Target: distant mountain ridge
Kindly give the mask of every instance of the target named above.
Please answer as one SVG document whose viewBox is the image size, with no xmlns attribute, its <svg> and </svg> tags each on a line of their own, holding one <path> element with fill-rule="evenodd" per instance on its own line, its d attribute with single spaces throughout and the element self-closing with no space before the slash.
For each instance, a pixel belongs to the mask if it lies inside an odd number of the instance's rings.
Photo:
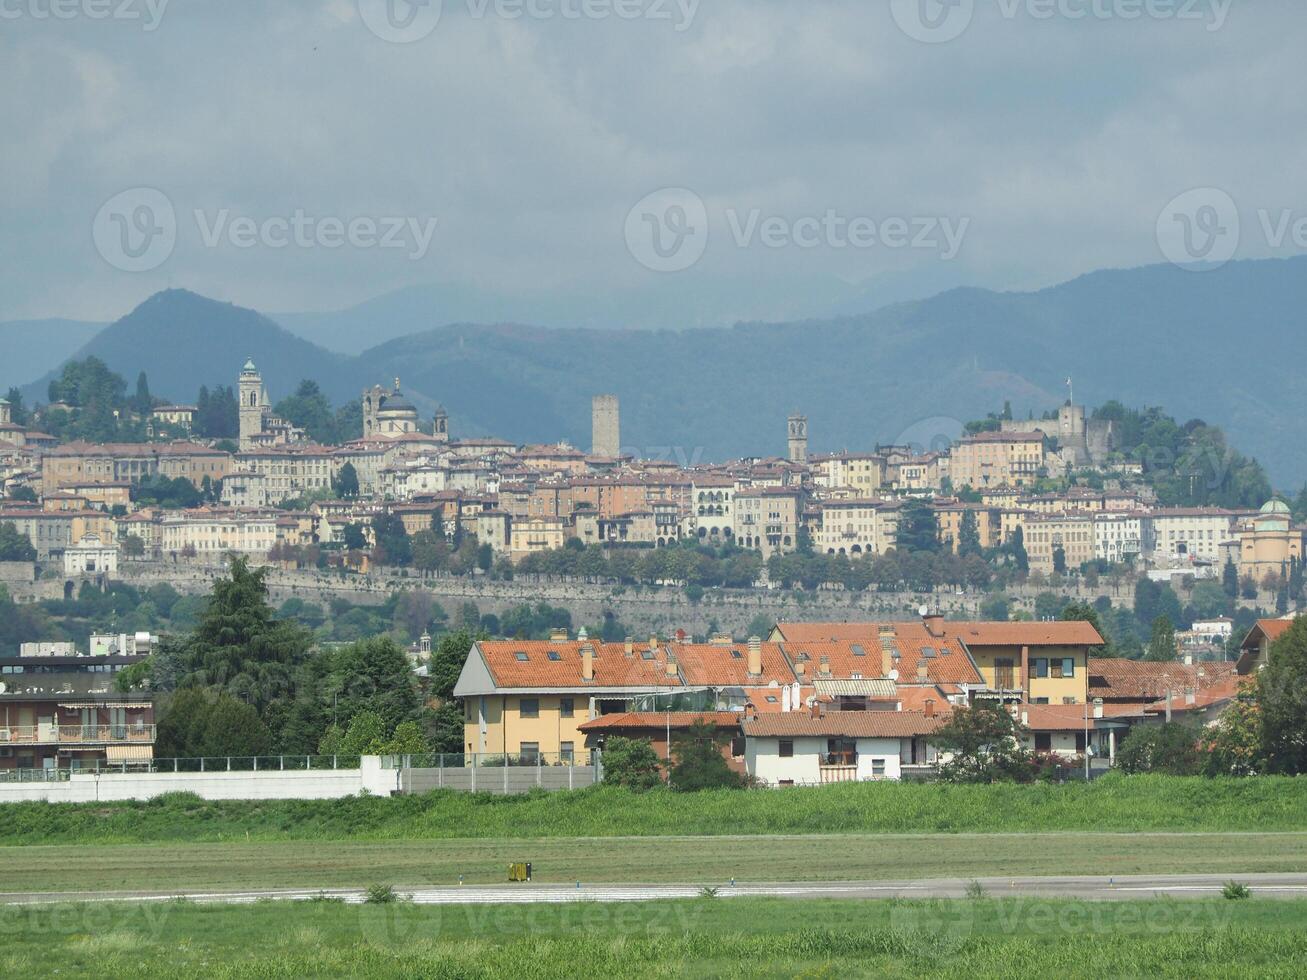
<svg viewBox="0 0 1307 980">
<path fill-rule="evenodd" d="M 1299 437 L 1307 410 L 1307 385 L 1300 366 L 1307 351 L 1307 257 L 1234 263 L 1202 274 L 1165 266 L 1098 272 L 1034 293 L 1004 293 L 966 287 L 866 314 L 832 319 L 675 331 L 452 324 L 392 339 L 350 357 L 334 354 L 292 334 L 258 313 L 175 290 L 157 295 L 89 342 L 77 356 L 95 353 L 130 380 L 143 368 L 156 394 L 191 399 L 200 384 L 232 384 L 243 358 L 253 354 L 275 399 L 289 393 L 301 378 L 315 378 L 334 401 L 356 398 L 364 386 L 400 377 L 406 392 L 423 406 L 443 402 L 455 434 L 494 434 L 518 441 L 568 441 L 588 448 L 591 395 L 611 391 L 621 398 L 622 443 L 630 451 L 685 462 L 784 453 L 786 415 L 797 408 L 808 415 L 813 453 L 906 440 L 925 445 L 1010 400 L 1019 415 L 1054 407 L 1066 397 L 1065 378 L 1073 376 L 1075 401 L 1093 406 L 1114 398 L 1131 405 L 1159 405 L 1182 421 L 1195 416 L 1225 429 L 1235 447 L 1260 459 L 1280 487 L 1296 486 L 1307 479 L 1307 442 Z"/>
</svg>

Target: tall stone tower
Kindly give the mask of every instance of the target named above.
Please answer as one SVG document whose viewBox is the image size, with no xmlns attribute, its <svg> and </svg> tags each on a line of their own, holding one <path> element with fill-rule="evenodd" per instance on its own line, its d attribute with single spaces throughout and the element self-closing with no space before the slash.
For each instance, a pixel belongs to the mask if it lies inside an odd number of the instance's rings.
<svg viewBox="0 0 1307 980">
<path fill-rule="evenodd" d="M 263 422 L 268 399 L 259 373 L 252 359 L 247 360 L 240 374 L 238 384 L 239 408 L 239 444 L 242 451 L 254 447 L 255 438 L 263 433 Z"/>
<path fill-rule="evenodd" d="M 620 416 L 618 396 L 610 394 L 594 396 L 592 402 L 592 455 L 604 457 L 616 457 L 620 455 Z"/>
<path fill-rule="evenodd" d="M 0 397 L 0 425 L 7 425 L 12 423 L 12 409 L 11 404 L 6 400 Z"/>
<path fill-rule="evenodd" d="M 808 456 L 808 444 L 807 417 L 796 413 L 790 415 L 788 421 L 788 458 L 791 463 L 807 464 Z"/>
</svg>

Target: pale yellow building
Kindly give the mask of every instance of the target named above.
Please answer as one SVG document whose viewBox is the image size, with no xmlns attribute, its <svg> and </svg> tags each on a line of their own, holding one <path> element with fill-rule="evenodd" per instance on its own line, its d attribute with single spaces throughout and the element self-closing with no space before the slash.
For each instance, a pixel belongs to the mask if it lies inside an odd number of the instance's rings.
<svg viewBox="0 0 1307 980">
<path fill-rule="evenodd" d="M 1027 486 L 1034 483 L 1045 471 L 1045 455 L 1044 436 L 1040 433 L 1021 433 L 987 432 L 967 437 L 954 444 L 951 451 L 950 478 L 954 487 L 960 489 L 966 487 L 981 491 L 987 488 L 1006 486 Z"/>
<path fill-rule="evenodd" d="M 1095 558 L 1096 540 L 1093 515 L 1086 514 L 1062 514 L 1032 515 L 1025 520 L 1022 543 L 1028 555 L 1030 570 L 1052 575 L 1055 570 L 1055 553 L 1060 547 L 1064 557 L 1066 570 L 1072 571 Z"/>
<path fill-rule="evenodd" d="M 1238 543 L 1238 571 L 1241 576 L 1247 575 L 1259 582 L 1269 573 L 1278 574 L 1289 567 L 1291 560 L 1303 561 L 1303 529 L 1294 525 L 1289 507 L 1283 501 L 1276 499 L 1267 502 L 1256 516 L 1241 523 L 1235 532 Z"/>
</svg>

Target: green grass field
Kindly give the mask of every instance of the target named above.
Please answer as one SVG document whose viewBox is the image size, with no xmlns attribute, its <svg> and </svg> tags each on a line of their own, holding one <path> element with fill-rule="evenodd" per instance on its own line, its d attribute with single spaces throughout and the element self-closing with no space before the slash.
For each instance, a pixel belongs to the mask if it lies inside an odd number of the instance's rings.
<svg viewBox="0 0 1307 980">
<path fill-rule="evenodd" d="M 1307 831 L 1307 779 L 1272 777 L 1237 779 L 1108 776 L 1092 784 L 959 786 L 903 783 L 858 784 L 778 791 L 724 791 L 684 794 L 663 790 L 638 795 L 610 787 L 508 798 L 443 791 L 415 797 L 361 797 L 327 801 L 205 802 L 189 796 L 142 803 L 80 804 L 19 803 L 0 805 L 0 844 L 46 844 L 324 840 L 389 841 L 452 838 L 564 838 L 621 836 L 1007 832 Z"/>
<path fill-rule="evenodd" d="M 842 880 L 1078 874 L 1307 872 L 1307 833 L 1293 834 L 1067 834 L 905 835 L 680 838 L 492 839 L 370 842 L 366 841 L 248 842 L 95 846 L 25 846 L 0 848 L 0 892 L 127 891 L 301 887 L 361 887 L 378 880 L 411 887 L 455 885 L 461 873 L 468 883 L 502 882 L 511 861 L 531 861 L 536 881 L 602 883 L 710 883 L 727 881 Z"/>
<path fill-rule="evenodd" d="M 1307 902 L 1156 901 L 1121 903 L 982 899 L 958 901 L 788 901 L 781 899 L 705 899 L 659 903 L 547 906 L 348 906 L 334 902 L 264 903 L 253 906 L 204 906 L 173 902 L 150 905 L 73 905 L 44 908 L 0 908 L 0 976 L 92 975 L 106 978 L 194 975 L 221 977 L 549 977 L 575 975 L 615 977 L 750 976 L 1160 976 L 1165 977 L 1302 976 L 1307 969 Z"/>
</svg>

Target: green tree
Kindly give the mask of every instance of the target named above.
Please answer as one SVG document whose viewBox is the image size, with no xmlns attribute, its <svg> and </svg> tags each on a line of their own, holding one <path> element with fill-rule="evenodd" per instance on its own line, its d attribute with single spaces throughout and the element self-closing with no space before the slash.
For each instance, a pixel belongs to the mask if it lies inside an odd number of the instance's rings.
<svg viewBox="0 0 1307 980">
<path fill-rule="evenodd" d="M 645 791 L 658 786 L 661 782 L 659 761 L 650 744 L 643 740 L 613 736 L 606 739 L 602 753 L 603 777 L 604 782 L 636 791 Z"/>
<path fill-rule="evenodd" d="M 1136 725 L 1117 749 L 1117 765 L 1126 774 L 1159 773 L 1174 775 L 1195 775 L 1201 773 L 1203 758 L 1198 748 L 1198 731 L 1186 723 L 1166 723 L 1159 725 Z"/>
<path fill-rule="evenodd" d="M 187 688 L 167 699 L 159 717 L 156 734 L 156 755 L 161 758 L 183 758 L 266 755 L 271 751 L 272 739 L 267 726 L 252 707 L 222 692 L 209 688 Z"/>
<path fill-rule="evenodd" d="M 898 529 L 897 544 L 899 550 L 910 552 L 934 552 L 938 546 L 938 524 L 936 512 L 930 502 L 915 497 L 907 501 L 900 512 L 900 520 Z"/>
<path fill-rule="evenodd" d="M 1256 699 L 1261 714 L 1262 750 L 1270 773 L 1301 774 L 1307 772 L 1307 688 L 1307 620 L 1300 616 L 1269 648 L 1267 665 L 1258 672 L 1256 679 Z"/>
<path fill-rule="evenodd" d="M 932 736 L 932 742 L 950 757 L 940 766 L 939 777 L 946 782 L 971 783 L 989 783 L 1001 781 L 1028 781 L 1034 777 L 1029 754 L 1022 746 L 1025 731 L 1002 706 L 995 702 L 981 701 L 972 705 L 955 708 L 946 721 Z"/>
<path fill-rule="evenodd" d="M 411 564 L 412 560 L 411 542 L 401 518 L 393 514 L 379 514 L 372 518 L 373 535 L 380 555 L 379 560 L 384 564 L 403 566 Z"/>
<path fill-rule="evenodd" d="M 357 497 L 360 491 L 359 481 L 356 469 L 351 462 L 346 462 L 342 467 L 333 481 L 333 488 L 338 498 L 350 499 Z"/>
<path fill-rule="evenodd" d="M 0 561 L 25 562 L 31 562 L 37 560 L 37 553 L 30 540 L 29 536 L 18 531 L 16 525 L 12 522 L 0 523 Z"/>
<path fill-rule="evenodd" d="M 981 545 L 976 514 L 973 510 L 968 509 L 963 514 L 959 531 L 958 555 L 964 557 L 981 554 L 983 550 Z"/>
<path fill-rule="evenodd" d="M 143 418 L 149 417 L 155 402 L 150 392 L 146 372 L 142 371 L 138 375 L 135 392 L 131 402 L 131 409 Z"/>
<path fill-rule="evenodd" d="M 342 538 L 345 548 L 352 551 L 364 550 L 367 546 L 367 539 L 363 529 L 358 523 L 349 523 L 343 529 Z"/>
<path fill-rule="evenodd" d="M 1245 683 L 1214 725 L 1204 730 L 1199 749 L 1205 755 L 1204 770 L 1207 775 L 1222 775 L 1245 776 L 1255 774 L 1264 768 L 1262 736 L 1262 721 L 1254 686 Z"/>
<path fill-rule="evenodd" d="M 1052 555 L 1053 569 L 1054 573 L 1060 575 L 1065 573 L 1067 569 L 1065 552 L 1061 544 L 1054 547 Z"/>
<path fill-rule="evenodd" d="M 1237 569 L 1232 559 L 1228 557 L 1223 569 L 1222 586 L 1225 593 L 1230 599 L 1234 599 L 1238 597 L 1239 586 Z"/>
<path fill-rule="evenodd" d="M 329 685 L 334 697 L 339 720 L 349 720 L 362 713 L 375 714 L 380 720 L 385 731 L 393 731 L 400 723 L 416 720 L 420 705 L 416 682 L 405 653 L 390 636 L 378 636 L 347 645 L 334 652 L 331 659 Z"/>
<path fill-rule="evenodd" d="M 1159 615 L 1152 623 L 1150 640 L 1144 657 L 1145 661 L 1160 662 L 1170 662 L 1177 660 L 1177 652 L 1175 630 L 1169 618 L 1164 615 Z"/>
<path fill-rule="evenodd" d="M 743 784 L 741 776 L 730 768 L 721 750 L 729 739 L 702 718 L 674 737 L 672 746 L 673 764 L 670 775 L 670 785 L 678 791 L 693 791 L 722 788 L 740 788 Z"/>
</svg>

